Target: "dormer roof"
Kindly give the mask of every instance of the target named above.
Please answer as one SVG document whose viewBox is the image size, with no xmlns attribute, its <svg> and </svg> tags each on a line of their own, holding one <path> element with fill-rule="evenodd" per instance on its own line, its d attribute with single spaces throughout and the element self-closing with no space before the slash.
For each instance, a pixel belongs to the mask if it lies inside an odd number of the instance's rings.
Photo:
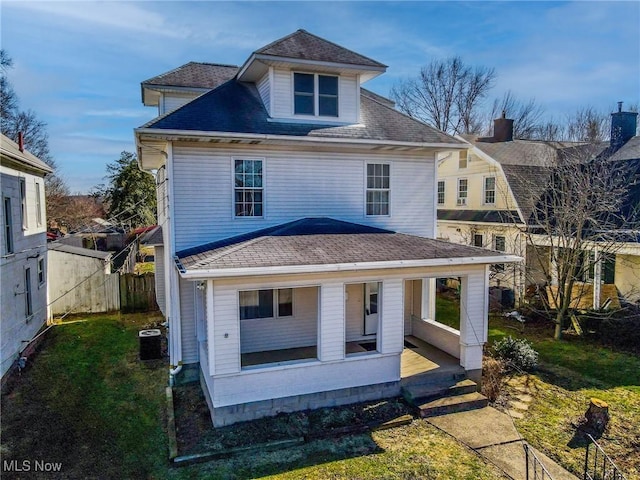
<svg viewBox="0 0 640 480">
<path fill-rule="evenodd" d="M 370 58 L 300 29 L 255 51 L 241 68 L 237 78 L 242 81 L 256 82 L 267 71 L 269 66 L 284 66 L 312 71 L 324 71 L 337 74 L 344 73 L 358 73 L 361 77 L 361 83 L 370 79 L 386 71 L 387 66 Z"/>
</svg>

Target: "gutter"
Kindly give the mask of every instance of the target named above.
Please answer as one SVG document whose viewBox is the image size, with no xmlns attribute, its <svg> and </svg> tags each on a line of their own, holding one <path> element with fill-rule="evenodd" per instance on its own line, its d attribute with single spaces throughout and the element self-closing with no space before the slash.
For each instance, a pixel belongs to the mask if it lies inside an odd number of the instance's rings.
<svg viewBox="0 0 640 480">
<path fill-rule="evenodd" d="M 496 255 L 498 256 L 484 257 L 448 258 L 438 259 L 375 262 L 346 263 L 334 264 L 255 267 L 191 270 L 184 267 L 178 257 L 173 257 L 181 277 L 185 279 L 220 278 L 266 275 L 315 273 L 361 271 L 400 268 L 431 267 L 469 265 L 488 265 L 498 263 L 520 263 L 524 258 L 514 255 Z"/>
</svg>

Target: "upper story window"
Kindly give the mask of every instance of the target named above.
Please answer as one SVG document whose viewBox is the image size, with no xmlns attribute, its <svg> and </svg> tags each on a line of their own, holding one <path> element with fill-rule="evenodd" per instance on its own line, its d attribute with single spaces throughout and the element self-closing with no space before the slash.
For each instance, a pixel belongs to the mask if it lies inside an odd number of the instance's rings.
<svg viewBox="0 0 640 480">
<path fill-rule="evenodd" d="M 465 150 L 459 152 L 459 163 L 458 168 L 461 169 L 466 169 L 468 166 L 468 152 Z"/>
<path fill-rule="evenodd" d="M 462 206 L 467 205 L 468 185 L 468 180 L 463 178 L 459 178 L 458 181 L 457 204 L 457 205 Z"/>
<path fill-rule="evenodd" d="M 338 77 L 325 75 L 302 73 L 294 73 L 294 114 L 301 115 L 321 116 L 338 117 Z"/>
<path fill-rule="evenodd" d="M 367 164 L 366 207 L 366 214 L 371 216 L 384 215 L 389 215 L 390 193 L 390 168 L 389 164 Z"/>
<path fill-rule="evenodd" d="M 38 227 L 42 226 L 42 204 L 40 184 L 37 181 L 35 184 L 36 206 L 36 223 Z"/>
<path fill-rule="evenodd" d="M 33 314 L 32 290 L 31 289 L 31 270 L 28 266 L 25 270 L 25 285 L 24 289 L 25 301 L 25 316 L 29 319 Z"/>
<path fill-rule="evenodd" d="M 484 177 L 484 204 L 494 204 L 496 195 L 496 177 Z"/>
<path fill-rule="evenodd" d="M 480 247 L 484 247 L 484 239 L 482 234 L 474 234 L 473 237 L 473 246 Z"/>
<path fill-rule="evenodd" d="M 21 219 L 22 227 L 25 231 L 28 227 L 27 203 L 26 200 L 26 183 L 24 178 L 20 178 L 19 183 L 19 187 L 21 206 Z"/>
<path fill-rule="evenodd" d="M 9 254 L 13 253 L 14 249 L 13 240 L 13 223 L 11 203 L 11 197 L 4 197 L 3 205 L 4 221 L 4 236 L 5 250 L 4 254 Z"/>
<path fill-rule="evenodd" d="M 494 243 L 493 247 L 495 251 L 506 252 L 506 237 L 501 235 L 494 235 L 493 240 L 494 238 Z M 492 269 L 496 272 L 502 272 L 506 269 L 504 264 L 493 264 Z"/>
<path fill-rule="evenodd" d="M 437 201 L 438 205 L 444 205 L 445 201 L 445 181 L 443 180 L 439 180 L 437 186 Z"/>
<path fill-rule="evenodd" d="M 259 217 L 263 216 L 263 160 L 236 160 L 234 162 L 234 209 L 236 217 Z"/>
<path fill-rule="evenodd" d="M 43 258 L 38 258 L 37 270 L 38 276 L 38 283 L 40 286 L 44 285 L 45 281 L 46 281 L 45 268 L 45 259 Z"/>
</svg>

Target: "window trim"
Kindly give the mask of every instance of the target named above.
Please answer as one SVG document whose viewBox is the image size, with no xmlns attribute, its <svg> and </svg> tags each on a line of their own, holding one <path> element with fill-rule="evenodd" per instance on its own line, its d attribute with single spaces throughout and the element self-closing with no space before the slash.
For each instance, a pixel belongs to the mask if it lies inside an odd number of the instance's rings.
<svg viewBox="0 0 640 480">
<path fill-rule="evenodd" d="M 231 175 L 232 215 L 232 219 L 237 220 L 266 219 L 266 198 L 265 194 L 266 188 L 266 157 L 231 157 Z M 236 187 L 235 182 L 235 161 L 262 161 L 262 187 L 258 188 L 262 191 L 262 215 L 255 215 L 251 216 L 247 215 L 236 215 L 236 189 L 241 187 Z"/>
<path fill-rule="evenodd" d="M 446 184 L 445 180 L 438 180 L 437 183 L 436 195 L 437 205 L 445 205 L 446 199 Z M 442 194 L 442 201 L 440 201 L 440 194 Z M 442 191 L 440 191 L 440 185 L 442 185 Z"/>
<path fill-rule="evenodd" d="M 391 217 L 392 205 L 392 199 L 391 195 L 392 185 L 391 178 L 392 180 L 391 163 L 389 162 L 366 162 L 364 170 L 364 209 L 365 217 Z M 389 176 L 389 188 L 368 188 L 368 165 L 384 165 L 388 166 L 389 170 L 388 176 Z M 385 191 L 388 193 L 387 208 L 387 214 L 368 214 L 368 203 L 367 199 L 369 191 Z"/>
<path fill-rule="evenodd" d="M 497 187 L 497 180 L 496 176 L 490 175 L 483 177 L 483 205 L 496 205 Z M 493 190 L 488 190 L 487 187 L 487 180 L 492 178 L 494 182 Z M 487 201 L 487 192 L 493 191 L 493 201 L 491 202 Z"/>
<path fill-rule="evenodd" d="M 20 216 L 22 227 L 24 231 L 28 230 L 28 213 L 26 189 L 26 179 L 20 176 L 19 181 L 19 185 L 20 205 L 21 207 L 20 212 Z"/>
<path fill-rule="evenodd" d="M 316 118 L 327 119 L 340 119 L 340 75 L 305 71 L 291 71 L 291 115 L 297 118 L 307 118 L 312 119 Z M 295 75 L 297 74 L 312 75 L 314 80 L 313 101 L 313 113 L 296 113 L 295 108 L 296 91 L 295 90 Z M 332 77 L 337 79 L 336 109 L 337 115 L 320 115 L 319 100 L 321 95 L 319 91 L 319 76 L 328 77 Z M 331 96 L 329 95 L 323 94 L 322 96 Z"/>
<path fill-rule="evenodd" d="M 3 233 L 5 240 L 5 250 L 3 253 L 8 255 L 10 254 L 14 254 L 14 234 L 12 210 L 12 201 L 11 197 L 5 196 L 3 198 L 3 214 L 4 218 Z"/>
<path fill-rule="evenodd" d="M 41 188 L 40 184 L 36 179 L 35 183 L 36 215 L 36 226 L 41 227 L 43 223 L 42 207 Z"/>
<path fill-rule="evenodd" d="M 273 320 L 283 318 L 295 318 L 295 302 L 294 287 L 282 287 L 280 288 L 259 288 L 243 290 L 238 290 L 237 301 L 237 306 L 238 318 L 240 321 L 251 320 Z M 261 291 L 271 291 L 272 305 L 272 315 L 267 317 L 260 317 L 242 318 L 241 311 L 240 297 L 242 292 L 258 292 Z M 281 290 L 291 290 L 291 315 L 280 315 L 280 309 L 279 294 Z"/>
<path fill-rule="evenodd" d="M 456 205 L 459 206 L 467 206 L 468 204 L 469 192 L 469 182 L 467 177 L 461 177 L 457 178 L 457 193 L 456 191 L 457 196 Z M 466 188 L 464 193 L 465 193 L 464 197 L 460 195 L 461 192 L 460 187 L 461 181 L 465 181 L 466 183 Z M 462 198 L 464 198 L 464 203 L 460 202 Z"/>
<path fill-rule="evenodd" d="M 38 257 L 37 262 L 37 266 L 38 284 L 39 288 L 45 285 L 46 281 L 46 271 L 45 258 L 43 257 Z"/>
<path fill-rule="evenodd" d="M 472 246 L 484 248 L 485 246 L 485 235 L 482 233 L 473 233 L 472 244 Z M 477 244 L 476 239 L 479 237 L 481 240 L 480 245 Z"/>
<path fill-rule="evenodd" d="M 468 170 L 469 156 L 468 150 L 461 150 L 459 151 L 458 162 L 458 170 Z M 461 167 L 462 155 L 463 153 L 464 155 L 464 167 Z"/>
</svg>

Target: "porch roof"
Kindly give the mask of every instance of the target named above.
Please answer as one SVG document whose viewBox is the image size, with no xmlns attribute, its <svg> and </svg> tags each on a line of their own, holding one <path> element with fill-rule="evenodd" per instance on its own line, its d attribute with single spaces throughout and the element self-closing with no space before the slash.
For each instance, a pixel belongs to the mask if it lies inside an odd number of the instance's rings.
<svg viewBox="0 0 640 480">
<path fill-rule="evenodd" d="M 488 264 L 520 261 L 519 257 L 481 248 L 456 244 L 328 218 L 305 218 L 295 221 L 188 249 L 176 253 L 176 263 L 183 276 L 230 276 L 263 273 L 291 273 L 446 265 L 473 264 Z"/>
</svg>

